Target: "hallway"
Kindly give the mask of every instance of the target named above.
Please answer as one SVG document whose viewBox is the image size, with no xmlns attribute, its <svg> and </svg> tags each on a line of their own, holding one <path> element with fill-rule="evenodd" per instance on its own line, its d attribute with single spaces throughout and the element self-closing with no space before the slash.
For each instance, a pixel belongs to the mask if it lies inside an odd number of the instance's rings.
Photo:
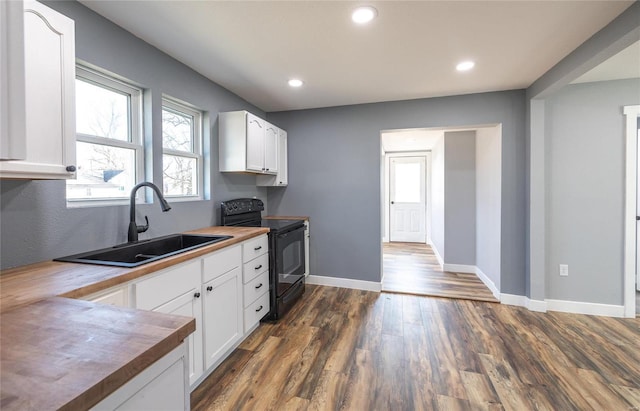
<svg viewBox="0 0 640 411">
<path fill-rule="evenodd" d="M 382 292 L 389 292 L 434 296 L 492 302 L 499 302 L 490 291 L 475 274 L 463 273 L 443 272 L 437 260 L 433 251 L 429 245 L 418 243 L 410 243 L 391 242 L 383 244 L 383 270 L 384 274 L 382 286 Z"/>
</svg>

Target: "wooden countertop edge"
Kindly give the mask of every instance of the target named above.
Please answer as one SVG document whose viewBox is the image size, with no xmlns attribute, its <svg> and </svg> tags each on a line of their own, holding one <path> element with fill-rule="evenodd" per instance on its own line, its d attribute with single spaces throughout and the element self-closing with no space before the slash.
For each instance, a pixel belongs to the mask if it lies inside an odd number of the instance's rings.
<svg viewBox="0 0 640 411">
<path fill-rule="evenodd" d="M 124 365 L 108 376 L 61 407 L 59 411 L 74 411 L 80 409 L 88 409 L 96 405 L 154 363 L 177 347 L 192 333 L 194 332 L 196 327 L 194 317 L 190 321 L 165 338 L 154 345 L 128 363 Z"/>
<path fill-rule="evenodd" d="M 43 294 L 33 299 L 26 299 L 18 303 L 8 303 L 4 301 L 1 305 L 0 312 L 2 312 L 24 306 L 39 300 L 55 296 L 70 298 L 81 298 L 112 287 L 134 280 L 141 277 L 201 256 L 270 232 L 268 228 L 245 228 L 241 234 L 236 234 L 233 238 L 182 253 L 160 260 L 133 268 L 113 267 L 75 263 L 48 261 L 6 270 L 0 277 L 0 285 L 11 277 L 28 276 L 30 270 L 42 270 L 41 275 L 46 275 L 49 268 L 52 274 L 64 272 L 67 266 L 70 270 L 101 270 L 108 274 L 108 278 L 77 287 L 67 291 L 49 294 Z M 230 227 L 209 227 L 189 231 L 185 233 L 198 234 L 219 234 L 223 232 L 227 233 Z"/>
</svg>

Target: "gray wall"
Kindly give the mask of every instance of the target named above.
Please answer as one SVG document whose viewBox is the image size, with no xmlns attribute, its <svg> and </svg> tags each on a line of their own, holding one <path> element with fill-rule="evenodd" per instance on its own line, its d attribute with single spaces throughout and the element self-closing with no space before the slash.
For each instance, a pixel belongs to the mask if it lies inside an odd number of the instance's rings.
<svg viewBox="0 0 640 411">
<path fill-rule="evenodd" d="M 212 186 L 210 200 L 174 203 L 171 212 L 162 214 L 157 204 L 137 206 L 139 220 L 148 214 L 151 227 L 141 238 L 168 234 L 217 224 L 220 201 L 236 197 L 255 196 L 266 199 L 266 189 L 255 187 L 255 177 L 240 175 L 224 175 L 218 172 L 217 147 L 217 112 L 246 109 L 258 115 L 265 114 L 260 110 L 103 18 L 76 2 L 45 2 L 51 7 L 74 19 L 76 24 L 76 52 L 78 58 L 127 78 L 143 86 L 146 94 L 145 102 L 151 101 L 153 106 L 145 105 L 146 117 L 151 119 L 151 131 L 146 123 L 145 135 L 153 136 L 153 163 L 161 164 L 161 97 L 163 93 L 188 102 L 208 112 L 211 119 L 209 133 L 212 150 L 210 179 Z M 1 265 L 3 269 L 97 248 L 105 247 L 126 241 L 126 230 L 128 222 L 128 206 L 118 206 L 69 209 L 65 205 L 65 181 L 17 181 L 1 180 L 0 184 L 1 206 L 0 237 Z M 158 168 L 155 172 L 155 181 L 162 177 Z"/>
<path fill-rule="evenodd" d="M 431 238 L 434 251 L 438 253 L 444 263 L 445 257 L 445 165 L 444 137 L 441 137 L 432 149 L 431 186 L 431 202 L 432 206 L 431 221 Z"/>
<path fill-rule="evenodd" d="M 476 265 L 495 285 L 500 291 L 500 258 L 501 192 L 501 126 L 487 128 L 481 128 L 476 131 Z"/>
<path fill-rule="evenodd" d="M 625 176 L 624 171 L 625 139 L 623 105 L 640 105 L 640 79 L 570 85 L 545 99 L 546 140 L 547 202 L 546 250 L 547 260 L 547 299 L 553 299 L 619 305 L 623 303 L 623 261 Z M 561 278 L 558 274 L 558 264 L 569 264 L 569 276 Z"/>
<path fill-rule="evenodd" d="M 268 113 L 268 119 L 288 131 L 289 167 L 289 186 L 285 189 L 271 189 L 268 194 L 270 212 L 276 214 L 301 214 L 311 216 L 312 250 L 316 255 L 312 262 L 311 271 L 318 275 L 380 282 L 381 277 L 380 224 L 380 131 L 392 129 L 459 126 L 503 123 L 502 168 L 501 283 L 503 292 L 523 295 L 525 290 L 525 139 L 525 95 L 523 90 L 511 91 L 415 100 L 274 113 Z"/>
<path fill-rule="evenodd" d="M 444 132 L 444 188 L 445 193 L 444 204 L 445 208 L 444 219 L 444 264 L 476 265 L 476 166 L 475 162 L 476 152 L 476 142 L 475 131 Z"/>
</svg>

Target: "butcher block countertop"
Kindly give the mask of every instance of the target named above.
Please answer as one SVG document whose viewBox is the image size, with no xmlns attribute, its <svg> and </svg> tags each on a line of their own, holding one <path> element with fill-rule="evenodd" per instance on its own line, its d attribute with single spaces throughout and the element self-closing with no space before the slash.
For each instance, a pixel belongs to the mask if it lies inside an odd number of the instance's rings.
<svg viewBox="0 0 640 411">
<path fill-rule="evenodd" d="M 267 228 L 229 227 L 210 227 L 188 232 L 195 234 L 230 235 L 234 238 L 133 268 L 127 268 L 47 261 L 3 271 L 0 276 L 0 410 L 13 410 L 86 409 L 96 404 L 143 370 L 179 345 L 195 328 L 195 319 L 75 300 L 188 260 L 269 232 Z"/>
</svg>

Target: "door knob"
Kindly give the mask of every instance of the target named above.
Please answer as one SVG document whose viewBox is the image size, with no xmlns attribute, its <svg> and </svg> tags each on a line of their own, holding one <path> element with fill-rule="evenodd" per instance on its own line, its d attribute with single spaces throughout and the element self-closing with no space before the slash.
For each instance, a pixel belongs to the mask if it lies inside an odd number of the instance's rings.
<svg viewBox="0 0 640 411">
<path fill-rule="evenodd" d="M 391 204 L 395 204 L 395 202 L 393 201 L 391 201 Z"/>
</svg>

